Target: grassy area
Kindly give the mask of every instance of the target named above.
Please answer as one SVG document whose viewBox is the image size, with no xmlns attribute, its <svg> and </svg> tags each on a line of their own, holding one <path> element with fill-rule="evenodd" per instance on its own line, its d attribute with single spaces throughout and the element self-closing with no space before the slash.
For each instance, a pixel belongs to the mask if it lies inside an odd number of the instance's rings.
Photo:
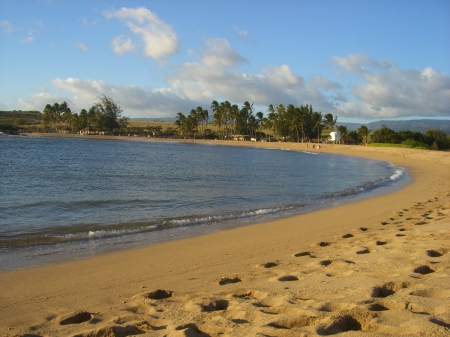
<svg viewBox="0 0 450 337">
<path fill-rule="evenodd" d="M 366 145 L 368 146 L 375 147 L 389 147 L 408 148 L 412 148 L 428 150 L 424 147 L 416 147 L 411 145 L 405 144 L 400 144 L 382 143 L 370 143 Z"/>
<path fill-rule="evenodd" d="M 175 128 L 176 126 L 174 122 L 163 122 L 151 121 L 147 121 L 135 120 L 132 119 L 128 120 L 128 127 L 132 128 L 136 128 L 161 127 L 163 131 L 167 129 L 168 128 Z"/>
<path fill-rule="evenodd" d="M 19 126 L 28 125 L 34 125 L 39 124 L 42 118 L 42 114 L 37 111 L 0 111 L 0 125 L 6 126 L 9 125 Z"/>
</svg>

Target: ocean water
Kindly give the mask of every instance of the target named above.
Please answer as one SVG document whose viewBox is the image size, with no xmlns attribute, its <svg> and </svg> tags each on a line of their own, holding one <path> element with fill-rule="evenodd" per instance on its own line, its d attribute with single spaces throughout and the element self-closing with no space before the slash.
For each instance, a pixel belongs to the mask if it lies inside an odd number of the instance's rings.
<svg viewBox="0 0 450 337">
<path fill-rule="evenodd" d="M 394 167 L 391 163 L 329 154 L 255 148 L 249 143 L 249 147 L 233 147 L 208 144 L 138 140 L 138 141 L 62 138 L 3 136 L 0 140 L 0 270 L 24 268 L 95 255 L 101 253 L 213 232 L 228 228 L 306 212 L 379 194 L 388 193 L 408 183 L 410 178 L 404 168 Z"/>
</svg>

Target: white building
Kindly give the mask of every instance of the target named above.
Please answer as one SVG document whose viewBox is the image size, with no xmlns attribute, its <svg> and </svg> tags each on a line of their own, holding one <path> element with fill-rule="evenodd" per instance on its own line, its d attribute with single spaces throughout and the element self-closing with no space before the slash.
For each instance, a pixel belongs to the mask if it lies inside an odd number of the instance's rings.
<svg viewBox="0 0 450 337">
<path fill-rule="evenodd" d="M 338 131 L 332 131 L 331 133 L 330 131 L 331 142 L 336 143 L 340 143 L 340 132 Z"/>
</svg>

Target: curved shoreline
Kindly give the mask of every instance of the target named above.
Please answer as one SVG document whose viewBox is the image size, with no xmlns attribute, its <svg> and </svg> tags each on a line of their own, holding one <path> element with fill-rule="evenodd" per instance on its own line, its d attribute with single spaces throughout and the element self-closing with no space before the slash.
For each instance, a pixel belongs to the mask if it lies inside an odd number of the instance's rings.
<svg viewBox="0 0 450 337">
<path fill-rule="evenodd" d="M 433 332 L 436 337 L 449 333 L 450 311 L 447 302 L 450 292 L 447 282 L 450 274 L 450 232 L 448 227 L 450 204 L 450 153 L 407 149 L 336 145 L 325 145 L 318 151 L 388 161 L 395 165 L 407 167 L 414 179 L 413 183 L 396 192 L 293 217 L 155 245 L 100 256 L 89 259 L 24 270 L 0 273 L 1 335 L 12 336 L 28 333 L 39 335 L 87 335 L 88 331 L 130 327 L 156 336 L 215 335 L 224 334 L 230 336 L 265 334 L 274 335 L 318 335 L 346 328 L 339 324 L 344 318 L 355 323 L 354 328 L 378 336 Z M 306 144 L 228 142 L 214 141 L 209 143 L 242 146 L 256 146 L 307 151 Z M 162 288 L 173 293 L 169 299 L 154 300 L 148 297 L 148 293 Z M 59 324 L 67 316 L 76 322 L 77 312 L 91 313 L 92 317 L 85 321 L 71 324 Z M 377 286 L 387 288 L 389 282 L 394 289 L 387 298 L 375 297 Z M 427 265 L 433 272 L 421 274 L 413 270 Z M 369 305 L 385 306 L 385 311 L 371 311 Z M 442 256 L 433 258 L 427 255 L 427 250 L 434 250 Z M 428 317 L 420 316 L 415 312 L 428 312 Z M 395 326 L 402 321 L 402 330 Z M 270 261 L 272 268 L 264 267 Z"/>
</svg>

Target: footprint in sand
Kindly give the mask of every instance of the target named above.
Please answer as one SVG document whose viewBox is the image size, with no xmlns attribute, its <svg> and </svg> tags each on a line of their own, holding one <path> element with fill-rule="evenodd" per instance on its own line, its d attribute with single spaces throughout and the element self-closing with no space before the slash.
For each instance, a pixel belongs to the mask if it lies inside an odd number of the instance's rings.
<svg viewBox="0 0 450 337">
<path fill-rule="evenodd" d="M 194 336 L 198 335 L 199 336 L 203 335 L 203 332 L 198 328 L 196 324 L 192 323 L 186 323 L 188 324 L 184 324 L 177 327 L 174 329 L 177 331 L 183 330 L 184 334 L 184 336 Z"/>
<path fill-rule="evenodd" d="M 326 259 L 328 260 L 323 260 L 319 262 L 320 265 L 325 266 L 329 266 L 332 262 L 332 260 Z"/>
<path fill-rule="evenodd" d="M 428 274 L 433 273 L 436 271 L 430 268 L 430 267 L 426 265 L 421 265 L 423 266 L 416 267 L 413 272 L 424 275 Z"/>
<path fill-rule="evenodd" d="M 447 249 L 439 249 L 435 250 L 427 250 L 427 255 L 431 257 L 440 257 L 448 253 L 449 250 Z"/>
<path fill-rule="evenodd" d="M 390 309 L 379 303 L 373 303 L 369 305 L 368 308 L 369 311 L 385 311 L 390 310 Z"/>
<path fill-rule="evenodd" d="M 224 285 L 233 283 L 237 283 L 242 281 L 241 279 L 237 277 L 233 278 L 222 277 L 220 281 L 219 280 L 219 285 Z"/>
<path fill-rule="evenodd" d="M 84 311 L 79 311 L 77 312 L 59 316 L 54 319 L 53 320 L 54 323 L 61 325 L 78 324 L 89 321 L 95 316 L 93 315 L 95 314 Z"/>
<path fill-rule="evenodd" d="M 298 277 L 297 277 L 293 275 L 285 275 L 287 276 L 283 276 L 279 278 L 278 277 L 278 281 L 283 282 L 298 281 L 299 280 Z"/>
<path fill-rule="evenodd" d="M 173 292 L 160 289 L 156 290 L 156 291 L 148 293 L 147 297 L 151 299 L 158 300 L 164 299 L 172 297 L 173 293 Z"/>
<path fill-rule="evenodd" d="M 372 293 L 372 297 L 377 298 L 382 298 L 390 296 L 394 294 L 400 290 L 409 287 L 409 283 L 405 282 L 389 282 L 381 286 L 378 286 L 374 287 Z"/>
<path fill-rule="evenodd" d="M 302 252 L 294 254 L 294 257 L 300 257 L 307 256 L 314 257 L 313 253 L 311 252 L 305 251 L 303 252 Z"/>
<path fill-rule="evenodd" d="M 200 305 L 203 311 L 209 312 L 218 311 L 223 311 L 228 309 L 229 303 L 227 300 L 223 300 L 222 299 L 218 300 L 213 300 L 211 301 Z"/>
<path fill-rule="evenodd" d="M 338 334 L 343 332 L 352 331 L 367 331 L 368 326 L 370 326 L 370 323 L 373 318 L 374 314 L 369 312 L 362 314 L 342 314 L 325 319 L 321 326 L 317 330 L 318 335 L 331 335 Z"/>
<path fill-rule="evenodd" d="M 369 248 L 365 247 L 365 248 L 356 252 L 356 254 L 361 254 L 359 255 L 363 254 L 367 254 L 371 252 L 370 251 Z"/>
</svg>

